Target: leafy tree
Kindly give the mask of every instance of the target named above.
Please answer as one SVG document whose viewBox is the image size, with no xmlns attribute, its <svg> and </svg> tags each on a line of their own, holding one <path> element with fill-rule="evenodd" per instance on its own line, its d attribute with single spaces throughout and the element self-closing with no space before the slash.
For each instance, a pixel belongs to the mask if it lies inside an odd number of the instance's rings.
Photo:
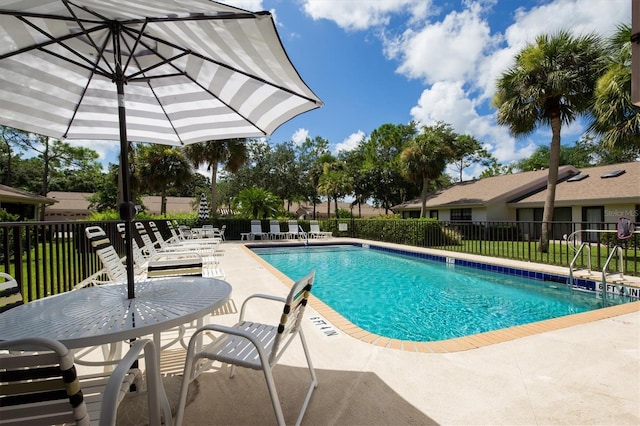
<svg viewBox="0 0 640 426">
<path fill-rule="evenodd" d="M 140 145 L 138 148 L 138 155 L 136 165 L 141 181 L 144 181 L 146 187 L 149 191 L 161 193 L 161 214 L 166 216 L 166 199 L 169 188 L 179 187 L 189 183 L 192 178 L 192 174 L 190 164 L 180 149 L 162 145 L 155 144 L 151 145 Z"/>
<path fill-rule="evenodd" d="M 20 168 L 13 167 L 16 162 L 20 160 L 20 152 L 15 151 L 22 151 L 26 145 L 26 141 L 29 137 L 28 133 L 20 130 L 5 126 L 0 126 L 0 142 L 1 146 L 0 157 L 0 183 L 10 186 L 16 186 L 16 173 L 19 172 Z"/>
<path fill-rule="evenodd" d="M 243 217 L 254 219 L 264 219 L 277 217 L 282 208 L 282 200 L 270 192 L 260 188 L 246 188 L 241 191 L 232 203 L 233 208 L 235 213 Z"/>
<path fill-rule="evenodd" d="M 240 168 L 248 159 L 246 139 L 227 139 L 210 141 L 189 145 L 184 148 L 185 155 L 196 168 L 206 165 L 208 170 L 211 174 L 211 186 L 210 195 L 212 212 L 216 213 L 218 209 L 217 178 L 218 169 L 221 164 L 228 171 L 233 173 L 237 172 Z"/>
<path fill-rule="evenodd" d="M 303 183 L 301 177 L 302 171 L 296 157 L 296 150 L 292 142 L 286 142 L 276 146 L 271 152 L 269 160 L 271 166 L 269 172 L 271 185 L 267 188 L 281 199 L 287 201 L 287 211 L 290 211 L 292 202 L 301 200 L 303 191 L 302 187 Z"/>
<path fill-rule="evenodd" d="M 347 170 L 344 162 L 334 158 L 332 162 L 330 157 L 325 157 L 328 161 L 323 164 L 323 174 L 320 176 L 318 189 L 320 193 L 327 196 L 327 216 L 330 217 L 330 208 L 329 208 L 331 199 L 334 199 L 334 212 L 336 212 L 336 218 L 338 213 L 338 199 L 342 198 L 352 191 L 352 180 Z"/>
<path fill-rule="evenodd" d="M 514 165 L 512 164 L 503 165 L 499 163 L 497 159 L 494 158 L 489 164 L 483 171 L 480 176 L 481 180 L 483 178 L 496 176 L 509 174 L 513 173 L 514 169 Z"/>
<path fill-rule="evenodd" d="M 472 136 L 468 135 L 459 135 L 453 142 L 451 146 L 452 150 L 452 164 L 453 166 L 459 174 L 459 181 L 463 181 L 463 170 L 478 162 L 487 167 L 491 163 L 492 155 L 481 145 L 479 141 Z"/>
<path fill-rule="evenodd" d="M 421 217 L 426 217 L 426 198 L 431 188 L 430 185 L 431 181 L 436 179 L 443 173 L 446 166 L 456 152 L 451 148 L 458 137 L 453 131 L 450 125 L 439 123 L 433 126 L 424 126 L 421 131 L 403 150 L 401 154 L 401 165 L 402 175 L 407 179 L 412 182 L 421 184 Z"/>
<path fill-rule="evenodd" d="M 352 206 L 358 205 L 358 217 L 362 217 L 361 205 L 366 203 L 370 196 L 370 188 L 375 187 L 374 182 L 370 182 L 371 175 L 360 171 L 365 160 L 364 145 L 364 140 L 362 140 L 355 149 L 347 152 L 343 152 L 339 153 L 339 159 L 345 162 L 346 168 L 349 175 L 352 179 L 352 183 L 354 199 Z"/>
<path fill-rule="evenodd" d="M 515 65 L 501 75 L 497 82 L 497 88 L 493 103 L 498 109 L 497 120 L 499 124 L 508 126 L 511 133 L 516 136 L 528 135 L 540 126 L 550 126 L 552 131 L 547 187 L 539 251 L 548 252 L 549 225 L 553 220 L 556 187 L 560 157 L 561 135 L 562 124 L 568 124 L 576 120 L 579 115 L 588 113 L 592 102 L 595 84 L 602 73 L 602 64 L 603 52 L 601 40 L 593 34 L 576 37 L 564 30 L 552 35 L 542 34 L 536 38 L 535 42 L 527 45 L 515 56 Z"/>
<path fill-rule="evenodd" d="M 620 25 L 615 33 L 607 42 L 606 47 L 607 53 L 605 57 L 606 63 L 606 72 L 598 79 L 595 91 L 595 100 L 592 111 L 594 118 L 590 125 L 589 130 L 602 137 L 602 142 L 605 147 L 623 149 L 635 148 L 636 156 L 640 153 L 640 107 L 633 105 L 630 98 L 632 77 L 631 64 L 631 25 Z M 627 161 L 636 157 L 631 157 Z"/>
<path fill-rule="evenodd" d="M 117 211 L 118 205 L 118 177 L 120 168 L 118 164 L 109 164 L 107 174 L 96 187 L 92 195 L 87 198 L 89 202 L 88 210 L 95 210 L 99 212 Z"/>
<path fill-rule="evenodd" d="M 408 125 L 384 124 L 372 132 L 368 140 L 363 143 L 364 155 L 364 161 L 361 172 L 367 175 L 366 180 L 372 184 L 368 191 L 375 205 L 382 206 L 387 214 L 391 206 L 396 205 L 412 197 L 417 192 L 401 174 L 399 163 L 399 156 L 406 143 L 412 139 L 416 132 L 416 124 L 412 122 Z"/>
<path fill-rule="evenodd" d="M 314 139 L 307 138 L 297 149 L 298 162 L 300 163 L 301 185 L 301 192 L 302 198 L 312 203 L 313 207 L 313 217 L 316 218 L 316 204 L 320 201 L 318 189 L 319 179 L 323 172 L 322 161 L 323 156 L 329 153 L 329 141 L 317 135 Z"/>
</svg>

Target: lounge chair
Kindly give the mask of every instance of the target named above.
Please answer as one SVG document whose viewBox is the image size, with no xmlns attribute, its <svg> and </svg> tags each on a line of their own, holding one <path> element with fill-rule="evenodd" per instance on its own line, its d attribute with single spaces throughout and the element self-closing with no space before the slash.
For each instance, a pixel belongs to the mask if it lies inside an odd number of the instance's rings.
<svg viewBox="0 0 640 426">
<path fill-rule="evenodd" d="M 231 378 L 237 366 L 263 371 L 278 424 L 285 425 L 285 420 L 277 393 L 272 371 L 282 355 L 296 336 L 299 336 L 306 359 L 311 379 L 310 384 L 296 422 L 298 426 L 303 417 L 312 394 L 318 383 L 302 329 L 303 315 L 315 276 L 315 271 L 311 271 L 307 276 L 295 282 L 286 298 L 256 294 L 246 299 L 242 306 L 238 323 L 231 327 L 213 324 L 203 326 L 192 335 L 188 346 L 176 417 L 176 425 L 180 426 L 183 420 L 187 394 L 190 383 L 197 378 L 200 373 L 211 367 L 211 363 L 202 360 L 217 361 L 231 365 L 230 374 Z M 247 321 L 244 319 L 246 303 L 257 298 L 284 303 L 283 311 L 278 324 L 272 325 Z M 210 332 L 223 333 L 210 344 L 196 353 L 196 345 Z M 248 403 L 245 395 L 237 395 L 244 403 Z"/>
<path fill-rule="evenodd" d="M 319 222 L 316 220 L 311 220 L 310 223 L 310 231 L 308 232 L 309 238 L 328 238 L 332 237 L 332 232 L 327 231 L 325 232 L 321 231 L 319 226 Z"/>
<path fill-rule="evenodd" d="M 134 263 L 138 271 L 142 274 L 146 271 L 147 278 L 152 278 L 164 276 L 187 275 L 201 275 L 207 277 L 224 279 L 226 276 L 223 269 L 217 266 L 218 262 L 217 257 L 213 256 L 202 256 L 198 251 L 169 251 L 161 252 L 157 251 L 151 242 L 147 241 L 144 248 L 139 248 L 137 241 L 133 238 L 132 245 L 134 256 Z M 123 223 L 118 223 L 117 227 L 123 239 L 125 238 L 125 229 Z M 142 225 L 142 229 L 138 233 L 142 232 L 141 238 L 144 242 L 148 237 L 142 239 L 142 235 L 146 235 L 146 231 Z"/>
<path fill-rule="evenodd" d="M 197 253 L 201 255 L 205 263 L 218 263 L 218 259 L 215 255 L 215 251 L 219 245 L 219 241 L 212 244 L 211 243 L 203 244 L 186 242 L 183 244 L 178 244 L 157 248 L 155 243 L 150 238 L 144 226 L 141 222 L 136 222 L 135 225 L 136 230 L 140 238 L 144 245 L 142 249 L 146 257 L 156 257 L 161 254 L 193 253 Z M 197 240 L 189 240 L 193 242 Z"/>
<path fill-rule="evenodd" d="M 287 237 L 287 233 L 283 232 L 281 232 L 280 228 L 280 224 L 278 220 L 271 220 L 270 223 L 269 239 L 282 239 Z"/>
<path fill-rule="evenodd" d="M 249 239 L 251 240 L 255 240 L 257 236 L 261 239 L 265 239 L 269 238 L 269 233 L 267 232 L 263 232 L 262 229 L 261 221 L 259 220 L 252 220 L 251 223 L 251 230 L 249 233 Z"/>
<path fill-rule="evenodd" d="M 11 424 L 70 424 L 85 425 L 94 424 L 115 425 L 119 405 L 125 397 L 146 395 L 150 424 L 172 424 L 171 410 L 162 384 L 155 346 L 151 340 L 137 340 L 112 372 L 95 373 L 85 377 L 77 376 L 73 354 L 68 348 L 56 340 L 44 338 L 30 338 L 0 342 L 0 350 L 9 352 L 2 355 L 0 366 L 0 419 Z M 143 353 L 145 360 L 145 387 L 142 371 L 131 366 Z"/>
<path fill-rule="evenodd" d="M 14 277 L 6 273 L 0 272 L 0 277 L 4 279 L 0 284 L 0 313 L 8 310 L 12 308 L 23 304 L 24 302 L 20 287 Z"/>
<path fill-rule="evenodd" d="M 154 221 L 148 221 L 149 228 L 153 234 L 156 241 L 155 241 L 154 245 L 162 251 L 162 250 L 166 251 L 173 250 L 179 247 L 189 247 L 190 249 L 199 248 L 209 249 L 213 246 L 214 250 L 222 240 L 213 238 L 203 238 L 191 239 L 188 241 L 178 241 L 170 242 L 163 237 Z"/>
<path fill-rule="evenodd" d="M 289 220 L 288 223 L 288 233 L 287 231 L 288 238 L 293 238 L 291 239 L 297 238 L 306 239 L 307 237 L 307 233 L 302 230 L 297 221 L 298 220 Z"/>
</svg>

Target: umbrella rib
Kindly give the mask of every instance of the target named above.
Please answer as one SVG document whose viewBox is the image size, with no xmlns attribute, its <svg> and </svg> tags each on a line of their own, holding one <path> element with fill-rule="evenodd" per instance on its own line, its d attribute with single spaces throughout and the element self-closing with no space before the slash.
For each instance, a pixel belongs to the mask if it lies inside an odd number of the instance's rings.
<svg viewBox="0 0 640 426">
<path fill-rule="evenodd" d="M 291 94 L 316 104 L 318 103 L 317 99 L 306 96 L 296 92 L 286 87 L 275 84 L 264 79 L 226 64 L 212 59 L 192 51 L 188 51 L 193 55 L 201 59 L 245 76 L 251 79 Z M 149 34 L 145 34 L 144 36 L 159 43 L 161 43 L 178 50 L 187 51 L 187 50 L 175 44 L 161 38 L 153 36 Z M 126 29 L 132 32 L 132 29 L 128 28 Z M 144 42 L 140 41 L 143 45 Z"/>
<path fill-rule="evenodd" d="M 183 71 L 173 64 L 171 59 L 165 58 L 156 51 L 153 52 L 163 61 L 162 64 L 167 64 L 175 69 L 200 88 L 205 92 L 226 106 L 253 127 L 265 135 L 268 133 L 265 130 L 256 125 L 253 121 L 238 111 L 238 110 L 222 100 L 219 97 Z M 182 50 L 184 54 L 193 54 L 204 59 L 205 59 L 191 51 L 185 49 L 178 46 L 175 46 L 161 39 L 157 39 L 154 37 L 146 37 L 161 43 L 166 44 L 178 50 Z M 150 49 L 141 38 L 140 43 L 146 48 Z M 160 105 L 162 105 L 154 92 L 153 92 Z M 169 119 L 167 115 L 163 107 L 163 111 Z M 163 77 L 161 75 L 153 78 Z M 247 75 L 248 77 L 252 77 L 251 75 Z M 298 94 L 291 92 L 298 96 Z M 151 88 L 152 92 L 153 88 Z"/>
</svg>

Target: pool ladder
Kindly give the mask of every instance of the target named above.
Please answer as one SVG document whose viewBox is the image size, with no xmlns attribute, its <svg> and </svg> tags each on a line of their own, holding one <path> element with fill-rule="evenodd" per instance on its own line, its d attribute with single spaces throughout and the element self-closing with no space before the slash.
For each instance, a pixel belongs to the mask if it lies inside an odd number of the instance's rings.
<svg viewBox="0 0 640 426">
<path fill-rule="evenodd" d="M 298 233 L 304 235 L 305 241 L 305 246 L 308 246 L 309 242 L 308 233 L 305 231 L 304 230 L 301 225 L 298 225 Z"/>
<path fill-rule="evenodd" d="M 606 279 L 607 275 L 607 271 L 611 262 L 617 253 L 619 257 L 620 273 L 620 280 L 624 280 L 624 266 L 623 251 L 621 247 L 616 244 L 611 251 L 602 269 L 601 284 L 601 290 L 603 299 L 606 301 L 607 297 L 607 283 Z M 569 285 L 572 290 L 575 288 L 574 281 L 574 269 L 578 258 L 583 250 L 586 249 L 587 261 L 587 273 L 591 275 L 591 252 L 590 241 L 582 242 L 575 254 L 569 266 Z M 575 234 L 581 232 L 577 231 L 565 238 L 567 241 Z M 587 232 L 595 232 L 592 230 L 583 230 Z"/>
</svg>

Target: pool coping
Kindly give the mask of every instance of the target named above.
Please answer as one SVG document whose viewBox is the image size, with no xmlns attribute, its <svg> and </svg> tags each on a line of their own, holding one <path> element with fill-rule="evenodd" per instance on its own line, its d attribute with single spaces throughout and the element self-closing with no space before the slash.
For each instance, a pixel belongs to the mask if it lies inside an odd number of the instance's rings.
<svg viewBox="0 0 640 426">
<path fill-rule="evenodd" d="M 310 305 L 320 316 L 345 334 L 362 341 L 377 346 L 414 352 L 431 353 L 447 353 L 465 351 L 551 331 L 640 311 L 640 301 L 630 302 L 618 305 L 517 326 L 461 337 L 443 340 L 423 342 L 408 341 L 381 336 L 367 331 L 352 323 L 312 294 L 309 300 Z M 568 276 L 568 269 L 550 265 L 473 255 L 463 255 L 459 253 L 365 240 L 348 238 L 336 238 L 328 241 L 324 239 L 321 244 L 367 244 L 389 248 L 393 250 L 406 251 L 449 257 L 466 261 L 477 262 L 538 271 L 542 273 L 548 273 Z M 294 284 L 292 280 L 260 257 L 248 247 L 265 244 L 274 246 L 283 245 L 282 242 L 252 241 L 241 245 L 244 250 L 288 287 Z M 639 286 L 634 276 L 626 285 Z M 286 241 L 287 245 L 300 244 L 299 241 Z"/>
</svg>

